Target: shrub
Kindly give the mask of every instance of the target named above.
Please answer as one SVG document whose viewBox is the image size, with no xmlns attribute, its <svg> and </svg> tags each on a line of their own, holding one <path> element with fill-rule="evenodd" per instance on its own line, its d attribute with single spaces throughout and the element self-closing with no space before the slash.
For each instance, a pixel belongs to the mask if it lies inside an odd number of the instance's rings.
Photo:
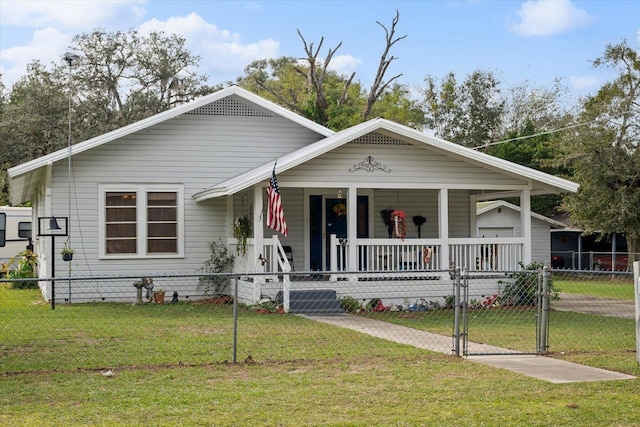
<svg viewBox="0 0 640 427">
<path fill-rule="evenodd" d="M 36 273 L 36 269 L 38 262 L 37 255 L 30 250 L 27 249 L 19 253 L 7 263 L 2 265 L 2 272 L 9 279 L 20 279 L 33 278 L 37 277 Z M 16 281 L 11 284 L 11 289 L 36 289 L 38 285 L 37 281 Z M 16 261 L 17 261 L 16 269 L 10 269 Z"/>
<path fill-rule="evenodd" d="M 198 288 L 204 290 L 205 294 L 211 294 L 215 296 L 222 296 L 230 282 L 229 276 L 220 275 L 220 273 L 228 273 L 232 272 L 235 257 L 224 243 L 220 240 L 216 242 L 210 242 L 209 246 L 211 253 L 210 257 L 198 271 L 209 274 L 199 278 Z"/>
<path fill-rule="evenodd" d="M 361 310 L 362 309 L 362 305 L 360 301 L 352 297 L 348 296 L 345 296 L 340 299 L 341 307 L 343 309 L 348 313 L 355 313 Z"/>
<path fill-rule="evenodd" d="M 521 261 L 520 265 L 523 270 L 510 274 L 511 281 L 500 281 L 501 284 L 506 284 L 501 299 L 502 304 L 523 306 L 524 305 L 535 305 L 538 282 L 538 275 L 533 273 L 541 270 L 545 265 L 539 262 L 533 262 L 526 266 Z M 554 287 L 551 275 L 549 275 L 548 289 L 551 301 L 556 301 L 560 299 L 559 295 L 560 291 Z"/>
</svg>

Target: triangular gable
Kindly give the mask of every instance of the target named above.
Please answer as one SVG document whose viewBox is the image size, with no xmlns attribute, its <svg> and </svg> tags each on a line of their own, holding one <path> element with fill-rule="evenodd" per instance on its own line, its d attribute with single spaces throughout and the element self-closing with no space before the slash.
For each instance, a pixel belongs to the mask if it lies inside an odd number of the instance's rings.
<svg viewBox="0 0 640 427">
<path fill-rule="evenodd" d="M 196 114 L 200 111 L 205 112 L 218 101 L 223 101 L 236 96 L 248 102 L 301 125 L 323 136 L 330 136 L 335 132 L 271 102 L 246 90 L 234 85 L 185 104 L 171 109 L 134 123 L 74 145 L 70 148 L 65 148 L 14 167 L 8 169 L 8 174 L 12 182 L 12 196 L 15 192 L 16 199 L 20 198 L 17 193 L 24 193 L 29 185 L 30 179 L 26 178 L 20 183 L 16 182 L 19 178 L 48 165 L 102 145 L 174 118 L 184 114 Z M 25 200 L 13 200 L 14 203 L 19 203 Z M 21 187 L 22 191 L 16 192 L 16 187 Z"/>
<path fill-rule="evenodd" d="M 512 204 L 503 200 L 494 201 L 478 202 L 476 206 L 476 213 L 478 216 L 486 213 L 501 207 L 507 208 L 517 212 L 521 211 L 520 207 Z M 552 227 L 557 228 L 564 229 L 568 227 L 567 225 L 563 223 L 542 215 L 531 211 L 531 217 L 535 218 L 547 223 Z"/>
<path fill-rule="evenodd" d="M 407 140 L 415 144 L 422 144 L 442 151 L 451 156 L 455 156 L 510 175 L 529 181 L 534 181 L 555 189 L 559 192 L 575 192 L 579 188 L 576 183 L 560 178 L 473 150 L 454 143 L 431 136 L 416 130 L 379 117 L 336 133 L 322 140 L 277 159 L 277 173 L 282 173 L 372 132 L 391 133 L 399 138 Z M 223 196 L 235 194 L 269 178 L 274 164 L 270 163 L 212 186 L 193 195 L 196 202 Z"/>
</svg>

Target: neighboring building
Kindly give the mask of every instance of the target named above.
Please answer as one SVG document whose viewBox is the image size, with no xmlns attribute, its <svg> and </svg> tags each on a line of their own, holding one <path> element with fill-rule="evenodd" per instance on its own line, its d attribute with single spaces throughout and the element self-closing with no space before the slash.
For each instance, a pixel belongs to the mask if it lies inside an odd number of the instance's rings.
<svg viewBox="0 0 640 427">
<path fill-rule="evenodd" d="M 221 240 L 235 247 L 234 222 L 245 215 L 253 226 L 253 235 L 247 240 L 246 255 L 237 258 L 236 270 L 246 274 L 242 298 L 249 301 L 258 299 L 268 285 L 250 272 L 290 268 L 290 263 L 278 264 L 277 259 L 285 259 L 285 245 L 297 271 L 357 271 L 365 275 L 382 270 L 448 270 L 452 264 L 476 271 L 517 269 L 518 262 L 529 263 L 536 256 L 530 207 L 532 194 L 576 192 L 578 184 L 460 146 L 384 119 L 374 119 L 339 132 L 331 131 L 234 85 L 197 100 L 79 144 L 12 168 L 9 172 L 12 204 L 31 200 L 35 218 L 69 217 L 68 225 L 75 252 L 71 270 L 75 276 L 126 274 L 141 275 L 197 271 L 209 257 L 208 242 Z M 520 225 L 511 237 L 477 237 L 476 232 L 476 202 L 514 196 L 520 199 Z M 266 227 L 267 198 L 265 194 L 275 163 L 289 235 L 285 237 Z M 40 277 L 51 274 L 51 239 L 34 234 L 36 250 L 40 257 Z M 406 238 L 390 237 L 388 212 L 401 209 L 406 218 Z M 88 283 L 81 294 L 87 300 L 105 298 L 102 290 Z M 477 263 L 488 244 L 497 253 L 494 264 Z M 68 156 L 73 156 L 73 192 L 69 191 Z M 184 284 L 179 290 L 182 295 L 195 292 L 195 284 Z M 427 219 L 419 230 L 410 220 L 416 215 Z M 359 281 L 329 283 L 358 289 Z M 45 298 L 51 291 L 43 284 Z M 78 280 L 73 286 L 86 286 Z"/>
<path fill-rule="evenodd" d="M 553 230 L 551 234 L 552 266 L 555 268 L 585 270 L 612 270 L 612 265 L 616 271 L 625 271 L 630 267 L 626 237 L 624 233 L 614 233 L 603 238 L 600 233 L 584 235 L 582 230 L 573 228 L 567 228 L 563 230 Z"/>
<path fill-rule="evenodd" d="M 20 207 L 0 206 L 0 263 L 6 263 L 20 252 L 25 250 L 30 243 L 32 223 L 32 209 L 29 207 Z"/>
<path fill-rule="evenodd" d="M 522 224 L 521 211 L 520 207 L 502 200 L 495 201 L 481 202 L 477 204 L 477 237 L 483 238 L 504 237 L 513 237 L 522 235 L 521 224 Z M 531 236 L 532 242 L 531 247 L 532 251 L 531 260 L 551 266 L 551 230 L 566 228 L 567 225 L 531 211 Z"/>
</svg>

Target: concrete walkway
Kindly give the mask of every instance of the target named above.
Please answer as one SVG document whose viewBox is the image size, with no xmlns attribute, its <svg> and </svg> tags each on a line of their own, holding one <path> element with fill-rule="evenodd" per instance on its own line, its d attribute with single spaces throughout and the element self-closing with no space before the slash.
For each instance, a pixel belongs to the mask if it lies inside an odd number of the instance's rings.
<svg viewBox="0 0 640 427">
<path fill-rule="evenodd" d="M 468 342 L 468 349 L 470 353 L 495 353 L 495 355 L 469 356 L 467 360 L 505 369 L 525 375 L 554 383 L 563 383 L 614 380 L 633 379 L 633 376 L 542 356 L 528 355 L 519 354 L 511 350 L 478 343 Z M 454 354 L 452 338 L 441 335 L 354 315 L 343 314 L 327 316 L 303 316 L 310 319 L 332 325 L 349 329 L 387 340 L 449 355 Z"/>
</svg>

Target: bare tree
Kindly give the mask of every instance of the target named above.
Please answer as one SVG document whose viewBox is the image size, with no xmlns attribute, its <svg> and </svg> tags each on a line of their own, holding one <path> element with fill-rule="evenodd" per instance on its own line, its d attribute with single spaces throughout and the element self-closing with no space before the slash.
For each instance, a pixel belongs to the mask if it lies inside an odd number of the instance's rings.
<svg viewBox="0 0 640 427">
<path fill-rule="evenodd" d="M 315 104 L 322 122 L 326 121 L 326 112 L 329 106 L 329 102 L 325 91 L 324 82 L 330 62 L 338 49 L 343 45 L 341 41 L 334 49 L 330 49 L 322 62 L 317 59 L 324 42 L 324 36 L 314 50 L 314 43 L 307 43 L 299 29 L 298 34 L 302 40 L 306 56 L 303 60 L 308 61 L 308 67 L 295 67 L 296 71 L 306 78 L 309 92 L 315 95 Z M 367 97 L 367 102 L 361 118 L 366 119 L 371 112 L 375 103 L 381 96 L 393 81 L 398 79 L 402 74 L 395 75 L 385 83 L 384 78 L 390 64 L 397 58 L 390 54 L 391 48 L 398 42 L 408 36 L 395 37 L 396 27 L 400 17 L 397 10 L 390 29 L 378 21 L 376 21 L 384 30 L 386 35 L 385 42 L 385 47 L 381 56 L 375 78 Z M 336 105 L 342 105 L 346 100 L 349 88 L 355 76 L 354 71 L 344 83 L 340 98 L 335 101 Z"/>
<path fill-rule="evenodd" d="M 396 10 L 396 15 L 392 21 L 391 29 L 389 30 L 382 24 L 380 22 L 376 21 L 384 30 L 386 35 L 386 46 L 380 60 L 376 76 L 369 92 L 366 109 L 363 113 L 363 118 L 366 119 L 370 113 L 374 104 L 392 82 L 402 76 L 402 74 L 396 75 L 387 81 L 385 83 L 383 80 L 388 68 L 392 61 L 398 59 L 392 55 L 389 57 L 390 49 L 399 41 L 407 37 L 407 35 L 402 36 L 394 39 L 396 26 L 399 20 L 399 12 Z"/>
</svg>

